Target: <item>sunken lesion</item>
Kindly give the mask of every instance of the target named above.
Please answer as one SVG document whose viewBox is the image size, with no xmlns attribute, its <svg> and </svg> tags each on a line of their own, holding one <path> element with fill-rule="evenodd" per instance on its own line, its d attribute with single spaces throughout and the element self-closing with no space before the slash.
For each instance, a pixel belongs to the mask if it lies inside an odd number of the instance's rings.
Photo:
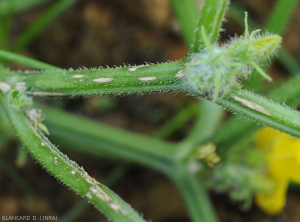
<svg viewBox="0 0 300 222">
<path fill-rule="evenodd" d="M 93 82 L 98 83 L 108 83 L 114 80 L 113 79 L 112 77 L 102 77 L 100 78 L 96 78 L 92 80 Z"/>
<path fill-rule="evenodd" d="M 141 77 L 137 79 L 143 82 L 148 82 L 153 81 L 157 79 L 157 77 L 153 76 L 144 76 L 146 77 Z"/>
<path fill-rule="evenodd" d="M 271 116 L 271 113 L 265 108 L 258 104 L 240 97 L 234 96 L 234 100 L 238 101 L 239 102 L 245 106 L 251 109 L 261 113 L 265 114 L 269 116 Z"/>
<path fill-rule="evenodd" d="M 11 89 L 11 87 L 8 83 L 4 82 L 0 82 L 0 90 L 3 91 L 1 92 L 5 94 L 6 93 L 10 91 Z"/>
</svg>

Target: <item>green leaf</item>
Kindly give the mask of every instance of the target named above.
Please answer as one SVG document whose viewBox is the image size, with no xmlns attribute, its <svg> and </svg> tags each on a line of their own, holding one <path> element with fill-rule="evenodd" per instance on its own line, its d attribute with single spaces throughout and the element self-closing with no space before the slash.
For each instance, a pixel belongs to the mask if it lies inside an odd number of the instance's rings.
<svg viewBox="0 0 300 222">
<path fill-rule="evenodd" d="M 201 51 L 205 46 L 204 41 L 202 37 L 201 31 L 201 27 L 205 27 L 204 28 L 207 34 L 208 32 L 210 43 L 215 43 L 218 39 L 221 28 L 222 23 L 229 3 L 229 0 L 206 0 L 202 9 L 199 20 L 198 19 L 197 27 L 195 35 L 194 42 L 192 47 L 191 52 L 196 53 Z"/>
<path fill-rule="evenodd" d="M 172 0 L 172 5 L 174 9 L 175 13 L 180 25 L 182 32 L 184 38 L 187 45 L 190 46 L 192 45 L 194 36 L 194 30 L 196 29 L 197 23 L 197 19 L 200 13 L 200 8 L 197 1 L 195 0 Z"/>
<path fill-rule="evenodd" d="M 0 58 L 7 59 L 5 60 L 16 62 L 22 64 L 38 69 L 54 70 L 58 70 L 60 68 L 41 62 L 36 60 L 23 56 L 0 49 Z"/>
</svg>

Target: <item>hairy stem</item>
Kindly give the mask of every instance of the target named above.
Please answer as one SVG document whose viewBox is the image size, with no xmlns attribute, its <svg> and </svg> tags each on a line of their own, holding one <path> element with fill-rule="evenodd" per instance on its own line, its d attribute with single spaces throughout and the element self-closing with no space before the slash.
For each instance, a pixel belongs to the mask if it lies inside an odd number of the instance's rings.
<svg viewBox="0 0 300 222">
<path fill-rule="evenodd" d="M 87 174 L 82 167 L 79 167 L 75 162 L 70 160 L 67 156 L 62 153 L 36 128 L 33 125 L 25 115 L 21 109 L 16 109 L 11 106 L 12 103 L 10 93 L 4 94 L 0 92 L 0 101 L 15 131 L 22 143 L 28 151 L 44 168 L 67 186 L 73 190 L 78 194 L 94 205 L 109 218 L 114 221 L 144 221 L 132 208 L 119 197 L 103 185 Z"/>
<path fill-rule="evenodd" d="M 86 96 L 106 94 L 142 93 L 146 92 L 161 91 L 176 90 L 174 91 L 183 90 L 180 84 L 180 79 L 183 75 L 179 75 L 181 70 L 183 69 L 182 61 L 180 59 L 179 61 L 160 64 L 125 67 L 92 69 L 48 71 L 35 73 L 36 72 L 27 72 L 26 75 L 22 75 L 22 81 L 26 82 L 28 88 L 31 94 L 35 96 Z"/>
</svg>

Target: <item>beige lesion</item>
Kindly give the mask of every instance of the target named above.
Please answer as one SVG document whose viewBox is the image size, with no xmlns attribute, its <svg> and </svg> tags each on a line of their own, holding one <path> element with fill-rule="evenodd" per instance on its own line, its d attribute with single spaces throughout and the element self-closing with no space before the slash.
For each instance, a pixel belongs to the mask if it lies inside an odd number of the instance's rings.
<svg viewBox="0 0 300 222">
<path fill-rule="evenodd" d="M 251 101 L 249 101 L 245 99 L 235 96 L 234 95 L 234 99 L 249 108 L 259 112 L 262 113 L 267 114 L 265 115 L 271 116 L 271 113 L 263 107 Z"/>
<path fill-rule="evenodd" d="M 84 78 L 85 76 L 81 74 L 75 74 L 77 75 L 74 75 L 71 77 L 76 79 L 77 78 Z"/>
<path fill-rule="evenodd" d="M 144 82 L 149 81 L 153 81 L 157 79 L 157 77 L 153 76 L 145 76 L 147 77 L 143 77 L 137 78 L 141 81 Z"/>
<path fill-rule="evenodd" d="M 117 212 L 120 211 L 125 215 L 126 215 L 126 213 L 122 208 L 120 204 L 118 203 L 113 199 L 99 186 L 100 184 L 99 182 L 85 172 L 84 171 L 83 176 L 88 183 L 91 184 L 90 189 L 89 187 L 89 192 L 86 193 L 86 197 L 89 199 L 92 199 L 93 195 L 99 198 L 108 204 L 113 210 Z"/>
<path fill-rule="evenodd" d="M 184 71 L 182 70 L 181 70 L 177 72 L 175 76 L 175 78 L 178 78 L 179 79 L 184 77 L 185 75 Z"/>
<path fill-rule="evenodd" d="M 11 90 L 11 86 L 7 83 L 4 82 L 0 82 L 0 91 L 1 89 L 2 93 L 6 93 L 10 91 Z"/>
<path fill-rule="evenodd" d="M 105 77 L 103 78 L 99 78 L 93 79 L 93 82 L 100 83 L 107 83 L 112 81 L 114 79 L 110 77 Z"/>
</svg>

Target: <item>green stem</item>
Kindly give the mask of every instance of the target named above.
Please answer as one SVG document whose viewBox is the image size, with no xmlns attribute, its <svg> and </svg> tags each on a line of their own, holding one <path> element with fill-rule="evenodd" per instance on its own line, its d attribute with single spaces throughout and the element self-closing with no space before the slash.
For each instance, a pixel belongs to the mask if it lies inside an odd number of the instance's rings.
<svg viewBox="0 0 300 222">
<path fill-rule="evenodd" d="M 242 119 L 238 116 L 233 116 L 232 118 L 223 125 L 222 125 L 211 139 L 215 143 L 222 149 L 218 149 L 218 155 L 223 156 L 228 152 L 227 147 L 229 148 L 240 142 L 247 140 L 247 138 L 251 137 L 253 133 L 261 127 L 258 125 L 244 119 Z M 269 98 L 278 103 L 283 103 L 283 102 L 287 105 L 291 107 L 296 107 L 300 105 L 300 89 L 298 86 L 300 79 L 300 75 L 292 78 L 286 81 L 282 84 L 271 91 L 267 96 Z"/>
<path fill-rule="evenodd" d="M 210 101 L 204 100 L 199 104 L 199 112 L 198 117 L 194 126 L 190 133 L 188 135 L 179 145 L 182 148 L 178 150 L 177 154 L 177 158 L 181 159 L 185 159 L 191 156 L 191 155 L 198 147 L 202 143 L 212 136 L 220 122 L 223 112 L 221 108 Z"/>
<path fill-rule="evenodd" d="M 201 183 L 197 178 L 196 175 L 191 174 L 186 168 L 185 166 L 177 164 L 177 167 L 169 176 L 173 181 L 176 185 L 184 199 L 191 216 L 193 222 L 216 222 L 218 221 L 212 207 L 208 196 L 206 191 Z"/>
<path fill-rule="evenodd" d="M 169 143 L 160 141 L 153 138 L 148 138 L 139 134 L 131 133 L 122 130 L 96 123 L 81 117 L 76 117 L 70 114 L 64 114 L 62 111 L 51 108 L 42 108 L 47 117 L 46 122 L 53 138 L 66 148 L 71 148 L 72 150 L 87 153 L 94 155 L 106 156 L 110 158 L 119 158 L 132 161 L 155 169 L 165 174 L 175 182 L 181 193 L 187 205 L 192 218 L 196 221 L 206 222 L 216 221 L 213 215 L 213 211 L 204 189 L 196 178 L 196 176 L 185 170 L 185 166 L 181 164 L 180 160 L 176 160 L 177 146 Z"/>
<path fill-rule="evenodd" d="M 63 147 L 81 152 L 112 158 L 118 157 L 122 159 L 129 160 L 155 169 L 165 174 L 175 182 L 183 197 L 194 221 L 205 221 L 210 222 L 214 218 L 210 204 L 204 189 L 194 175 L 192 175 L 180 161 L 176 159 L 175 154 L 178 149 L 177 145 L 157 140 L 153 138 L 148 138 L 142 135 L 128 132 L 91 121 L 81 117 L 70 115 L 56 109 L 39 106 L 47 117 L 45 121 L 51 133 L 52 138 Z"/>
<path fill-rule="evenodd" d="M 184 124 L 190 120 L 191 118 L 197 114 L 199 105 L 198 103 L 194 103 L 194 104 L 186 106 L 179 111 L 172 117 L 163 125 L 155 132 L 153 136 L 156 138 L 162 139 L 165 138 L 175 132 L 175 131 L 180 129 L 183 128 Z"/>
<path fill-rule="evenodd" d="M 181 75 L 178 75 L 183 68 L 182 60 L 160 64 L 113 68 L 109 69 L 91 69 L 56 71 L 40 72 L 42 73 L 29 72 L 22 76 L 24 82 L 26 82 L 29 89 L 34 96 L 60 96 L 64 95 L 73 96 L 82 95 L 87 96 L 114 93 L 112 94 L 133 93 L 137 93 L 174 90 L 177 91 L 182 89 L 180 82 Z"/>
<path fill-rule="evenodd" d="M 212 135 L 219 124 L 222 117 L 223 111 L 221 107 L 207 100 L 202 100 L 200 104 L 199 102 L 198 113 L 198 117 L 195 123 L 193 128 L 186 138 L 184 140 L 182 143 L 187 143 L 192 145 L 189 147 L 194 147 L 198 145 L 202 142 L 204 141 Z"/>
<path fill-rule="evenodd" d="M 266 125 L 279 130 L 295 136 L 300 138 L 300 120 L 298 112 L 287 107 L 283 106 L 265 98 L 259 96 L 250 92 L 242 90 L 238 90 L 219 102 L 222 106 L 234 112 L 244 116 L 261 124 Z"/>
<path fill-rule="evenodd" d="M 136 162 L 164 172 L 171 171 L 173 163 L 176 159 L 174 153 L 178 148 L 176 145 L 156 139 L 147 137 L 143 135 L 129 132 L 89 120 L 85 118 L 73 115 L 69 113 L 68 114 L 56 109 L 39 105 L 46 117 L 45 122 L 50 131 L 52 138 L 66 148 L 96 155 L 111 157 L 112 156 Z"/>
<path fill-rule="evenodd" d="M 49 172 L 66 185 L 88 201 L 92 203 L 108 217 L 114 221 L 144 221 L 134 210 L 119 197 L 107 188 L 88 175 L 84 170 L 62 153 L 37 129 L 29 121 L 21 110 L 19 111 L 11 107 L 12 102 L 10 97 L 10 93 L 4 94 L 0 92 L 0 101 L 16 132 L 23 145 L 25 146 L 30 154 Z"/>
</svg>

